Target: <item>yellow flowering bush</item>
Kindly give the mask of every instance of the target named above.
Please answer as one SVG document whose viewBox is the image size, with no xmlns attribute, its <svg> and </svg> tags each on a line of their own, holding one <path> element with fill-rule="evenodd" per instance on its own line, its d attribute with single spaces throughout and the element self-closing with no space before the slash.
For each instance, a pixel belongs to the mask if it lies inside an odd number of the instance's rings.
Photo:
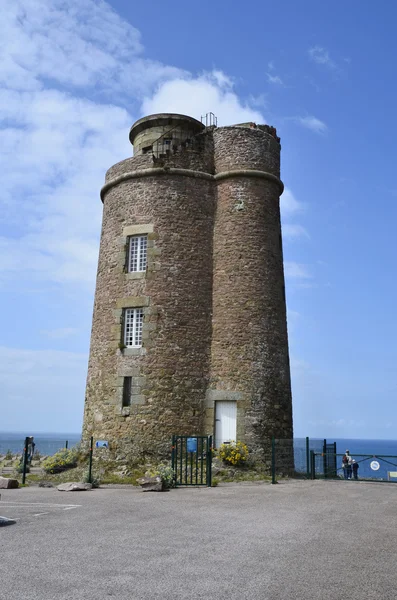
<svg viewBox="0 0 397 600">
<path fill-rule="evenodd" d="M 67 469 L 73 468 L 77 466 L 77 456 L 76 452 L 72 449 L 67 449 L 65 448 L 60 450 L 52 456 L 50 456 L 44 460 L 41 466 L 48 473 L 52 474 L 61 472 Z"/>
<path fill-rule="evenodd" d="M 247 459 L 248 461 L 249 453 L 248 448 L 246 444 L 240 441 L 235 442 L 234 441 L 222 444 L 219 449 L 219 456 L 222 461 L 229 463 L 235 466 L 240 466 L 246 463 Z"/>
</svg>

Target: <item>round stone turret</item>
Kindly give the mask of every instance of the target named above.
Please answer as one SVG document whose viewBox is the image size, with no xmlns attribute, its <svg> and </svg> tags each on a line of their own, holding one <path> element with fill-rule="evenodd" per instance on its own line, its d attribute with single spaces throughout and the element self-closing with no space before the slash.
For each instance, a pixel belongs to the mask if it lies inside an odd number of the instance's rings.
<svg viewBox="0 0 397 600">
<path fill-rule="evenodd" d="M 236 437 L 245 440 L 260 460 L 269 454 L 271 437 L 292 438 L 292 411 L 281 232 L 279 197 L 283 187 L 280 179 L 280 145 L 276 138 L 267 131 L 257 127 L 234 126 L 214 130 L 215 177 L 217 181 L 217 198 L 214 222 L 213 250 L 212 337 L 210 388 L 207 397 L 226 402 L 235 402 L 237 414 Z"/>
<path fill-rule="evenodd" d="M 141 119 L 134 123 L 130 130 L 129 140 L 134 147 L 134 155 L 149 153 L 160 154 L 168 152 L 173 148 L 190 139 L 205 128 L 203 124 L 195 119 L 184 115 L 163 113 L 148 116 Z"/>
</svg>

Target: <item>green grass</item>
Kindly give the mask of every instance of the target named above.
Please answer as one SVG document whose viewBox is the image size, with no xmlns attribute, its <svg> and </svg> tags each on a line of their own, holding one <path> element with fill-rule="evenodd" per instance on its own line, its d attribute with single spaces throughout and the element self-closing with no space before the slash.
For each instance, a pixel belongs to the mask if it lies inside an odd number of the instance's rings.
<svg viewBox="0 0 397 600">
<path fill-rule="evenodd" d="M 50 474 L 44 472 L 41 474 L 26 474 L 26 480 L 27 484 L 31 483 L 36 484 L 42 481 L 50 482 L 55 486 L 64 483 L 74 481 L 81 481 L 85 479 L 88 470 L 86 465 L 64 470 L 62 473 Z M 137 479 L 144 476 L 144 470 L 134 469 L 129 475 L 123 476 L 110 472 L 98 472 L 98 470 L 93 467 L 92 474 L 93 478 L 99 480 L 101 485 L 112 484 L 127 484 L 138 485 Z M 21 480 L 21 475 L 18 473 L 17 479 Z"/>
</svg>

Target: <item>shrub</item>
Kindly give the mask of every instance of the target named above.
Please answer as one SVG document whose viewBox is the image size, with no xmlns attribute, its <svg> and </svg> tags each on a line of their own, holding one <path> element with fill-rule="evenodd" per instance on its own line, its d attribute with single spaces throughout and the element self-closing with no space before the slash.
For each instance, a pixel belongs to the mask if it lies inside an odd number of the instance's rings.
<svg viewBox="0 0 397 600">
<path fill-rule="evenodd" d="M 77 457 L 76 452 L 72 449 L 62 449 L 53 455 L 45 459 L 42 464 L 42 468 L 48 473 L 52 474 L 59 473 L 63 471 L 77 466 Z"/>
<path fill-rule="evenodd" d="M 5 460 L 7 460 L 8 461 L 13 459 L 13 455 L 10 449 L 8 449 L 5 456 Z"/>
<path fill-rule="evenodd" d="M 81 442 L 77 442 L 71 449 L 74 453 L 76 457 L 77 463 L 86 463 L 89 458 L 90 451 L 88 445 L 82 446 Z"/>
<path fill-rule="evenodd" d="M 20 474 L 23 473 L 23 459 L 21 459 L 21 460 L 16 468 L 16 472 Z M 28 463 L 26 464 L 25 473 L 30 473 L 30 467 Z"/>
<path fill-rule="evenodd" d="M 240 466 L 246 463 L 247 459 L 248 461 L 249 454 L 247 445 L 242 442 L 238 441 L 236 442 L 231 442 L 227 444 L 222 444 L 219 449 L 219 456 L 221 460 L 235 466 Z"/>
<path fill-rule="evenodd" d="M 166 464 L 159 464 L 156 468 L 146 472 L 146 475 L 153 477 L 160 476 L 163 485 L 163 489 L 169 489 L 175 487 L 175 483 L 174 474 L 173 470 L 171 466 Z"/>
<path fill-rule="evenodd" d="M 98 477 L 97 477 L 93 474 L 91 474 L 91 481 L 89 481 L 89 470 L 87 469 L 84 473 L 81 479 L 81 482 L 86 483 L 91 483 L 93 488 L 99 488 L 100 484 L 100 481 Z"/>
<path fill-rule="evenodd" d="M 170 465 L 160 464 L 158 468 L 158 473 L 160 476 L 162 480 L 164 490 L 165 489 L 169 489 L 175 487 L 174 471 Z"/>
</svg>

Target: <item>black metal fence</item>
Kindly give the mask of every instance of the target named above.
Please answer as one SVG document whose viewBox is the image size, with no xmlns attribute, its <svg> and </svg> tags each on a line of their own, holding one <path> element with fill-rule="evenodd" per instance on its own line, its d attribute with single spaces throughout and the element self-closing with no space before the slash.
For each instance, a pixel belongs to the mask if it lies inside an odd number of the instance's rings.
<svg viewBox="0 0 397 600">
<path fill-rule="evenodd" d="M 379 443 L 376 452 L 364 453 L 368 446 L 358 448 L 361 452 L 352 454 L 348 465 L 342 461 L 344 455 L 337 451 L 336 443 L 307 437 L 290 439 L 273 439 L 266 451 L 264 459 L 274 484 L 279 477 L 291 477 L 305 479 L 316 479 L 384 481 L 397 482 L 397 455 L 386 453 L 379 453 Z M 50 456 L 63 449 L 76 445 L 76 437 L 73 441 L 52 439 L 26 438 L 22 439 L 0 438 L 0 475 L 9 475 L 22 474 L 25 464 L 25 474 L 33 480 L 39 478 L 45 480 L 48 474 L 42 469 L 42 463 L 45 456 Z M 181 486 L 203 485 L 212 486 L 212 463 L 213 453 L 211 436 L 174 436 L 172 443 L 172 464 L 176 485 Z M 79 458 L 79 465 L 86 464 L 85 474 L 92 479 L 92 449 Z M 95 450 L 96 455 L 106 453 L 104 448 Z M 393 444 L 383 450 L 394 450 Z"/>
<path fill-rule="evenodd" d="M 311 439 L 307 437 L 305 438 L 283 439 L 273 438 L 271 448 L 271 453 L 268 461 L 271 465 L 271 474 L 273 483 L 275 483 L 278 477 L 294 477 L 304 479 L 312 479 L 312 470 L 311 457 L 313 452 L 318 453 L 323 453 L 329 445 L 326 440 Z"/>
<path fill-rule="evenodd" d="M 331 470 L 326 470 L 323 453 L 313 452 L 311 458 L 311 479 L 317 479 L 354 480 L 388 482 L 397 482 L 397 455 L 365 454 L 355 454 L 351 456 L 349 462 L 343 462 L 344 454 L 336 453 L 331 456 L 336 467 Z"/>
</svg>

